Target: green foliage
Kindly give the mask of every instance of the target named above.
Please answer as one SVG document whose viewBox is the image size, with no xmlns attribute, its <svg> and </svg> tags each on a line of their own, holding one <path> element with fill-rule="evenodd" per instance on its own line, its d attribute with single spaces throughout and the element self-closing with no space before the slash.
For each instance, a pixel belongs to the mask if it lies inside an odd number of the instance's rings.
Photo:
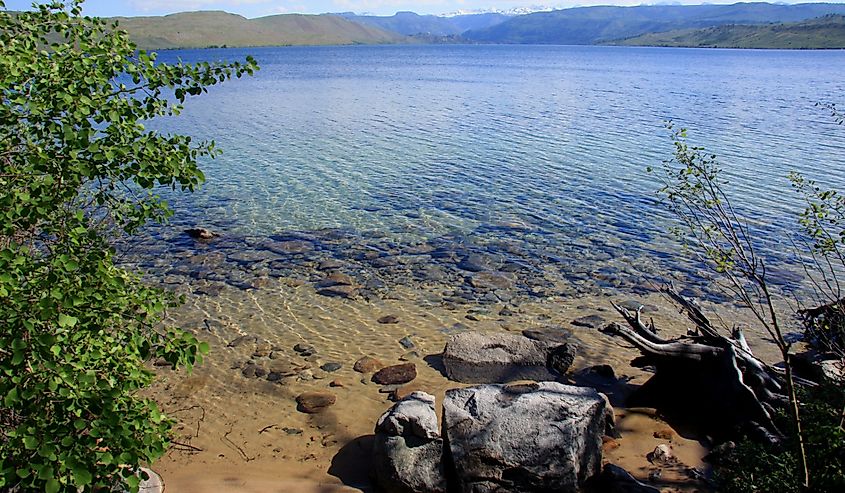
<svg viewBox="0 0 845 493">
<path fill-rule="evenodd" d="M 188 136 L 162 134 L 145 129 L 143 122 L 159 116 L 178 114 L 186 97 L 204 92 L 208 86 L 258 69 L 255 63 L 168 65 L 156 63 L 154 54 L 138 51 L 125 34 L 101 20 L 81 17 L 79 3 L 41 5 L 35 11 L 12 14 L 0 9 L 0 268 L 0 491 L 90 491 L 122 485 L 137 492 L 139 465 L 156 460 L 166 450 L 171 422 L 152 402 L 137 395 L 153 379 L 144 362 L 161 357 L 176 367 L 196 365 L 208 348 L 187 332 L 162 326 L 163 313 L 178 301 L 141 283 L 139 277 L 116 266 L 110 242 L 116 235 L 130 234 L 150 220 L 161 221 L 171 214 L 166 204 L 151 192 L 158 185 L 192 191 L 203 181 L 196 159 L 214 152 L 213 142 L 194 143 Z"/>
<path fill-rule="evenodd" d="M 845 431 L 842 427 L 841 405 L 845 400 L 845 392 L 841 386 L 827 385 L 804 391 L 801 396 L 801 408 L 809 467 L 812 480 L 812 491 L 820 493 L 837 493 L 845 490 Z M 735 449 L 719 459 L 715 472 L 720 491 L 727 493 L 789 493 L 805 491 L 802 486 L 803 476 L 796 452 L 798 448 L 796 443 L 789 443 L 780 448 L 767 447 L 755 442 L 745 440 L 738 443 Z M 789 419 L 784 413 L 777 418 L 784 423 Z M 788 437 L 793 442 L 795 437 Z"/>
<path fill-rule="evenodd" d="M 798 313 L 803 317 L 810 342 L 823 351 L 834 353 L 840 358 L 845 358 L 845 296 L 840 279 L 845 275 L 845 196 L 835 190 L 825 189 L 812 180 L 806 178 L 799 173 L 793 172 L 789 176 L 792 185 L 805 203 L 805 208 L 799 218 L 799 224 L 803 230 L 806 261 L 806 271 L 815 289 L 817 307 L 802 310 Z M 835 123 L 841 125 L 845 119 L 833 103 L 816 104 L 829 111 Z"/>
<path fill-rule="evenodd" d="M 747 223 L 736 211 L 725 192 L 727 183 L 721 176 L 721 168 L 715 155 L 707 153 L 704 148 L 688 145 L 686 129 L 676 129 L 670 121 L 667 125 L 675 148 L 672 159 L 664 161 L 660 167 L 647 169 L 662 183 L 658 193 L 665 207 L 678 219 L 680 226 L 675 229 L 676 235 L 690 253 L 703 262 L 710 265 L 723 281 L 720 286 L 732 293 L 749 308 L 772 336 L 779 341 L 776 316 L 769 306 L 771 301 L 765 279 L 765 265 L 762 258 L 757 255 L 755 242 Z"/>
<path fill-rule="evenodd" d="M 793 171 L 789 176 L 793 186 L 807 205 L 800 215 L 799 222 L 807 239 L 804 243 L 808 257 L 806 270 L 815 289 L 817 307 L 798 311 L 803 318 L 810 341 L 819 349 L 836 354 L 841 358 L 845 357 L 845 299 L 840 280 L 845 273 L 845 197 L 836 191 L 823 189 L 814 182 Z"/>
</svg>

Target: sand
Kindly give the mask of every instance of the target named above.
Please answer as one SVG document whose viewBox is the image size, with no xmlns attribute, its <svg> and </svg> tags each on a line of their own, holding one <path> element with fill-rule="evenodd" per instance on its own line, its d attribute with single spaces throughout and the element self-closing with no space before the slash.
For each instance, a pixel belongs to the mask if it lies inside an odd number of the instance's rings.
<svg viewBox="0 0 845 493">
<path fill-rule="evenodd" d="M 410 384 L 435 395 L 439 406 L 446 389 L 460 386 L 444 378 L 438 356 L 450 334 L 460 330 L 518 333 L 525 329 L 569 330 L 580 349 L 572 371 L 598 364 L 611 364 L 618 376 L 629 377 L 631 386 L 645 381 L 649 374 L 628 364 L 639 353 L 592 328 L 573 327 L 571 320 L 584 315 L 600 315 L 608 321 L 622 321 L 610 307 L 610 300 L 623 301 L 627 298 L 596 295 L 576 298 L 541 298 L 510 307 L 513 315 L 498 315 L 506 305 L 447 307 L 425 302 L 427 293 L 398 287 L 391 291 L 390 299 L 371 301 L 332 298 L 316 294 L 314 288 L 288 279 L 273 280 L 267 285 L 255 290 L 228 289 L 216 296 L 189 294 L 186 305 L 170 314 L 171 321 L 196 333 L 212 347 L 209 356 L 191 374 L 155 367 L 159 377 L 150 393 L 177 422 L 175 445 L 153 468 L 163 476 L 167 493 L 220 492 L 324 492 L 371 491 L 369 446 L 377 417 L 393 404 L 368 377 L 351 369 L 358 358 L 368 354 L 388 364 L 397 364 L 404 355 L 417 365 L 418 377 Z M 675 431 L 649 410 L 629 410 L 619 405 L 630 385 L 612 391 L 621 438 L 605 445 L 605 460 L 620 465 L 642 480 L 659 469 L 645 458 L 660 443 L 670 443 L 681 465 L 662 469 L 658 484 L 666 491 L 706 491 L 706 486 L 689 478 L 688 468 L 706 471 L 704 440 Z M 690 324 L 663 298 L 655 293 L 636 299 L 657 308 L 651 315 L 664 335 L 682 335 Z M 242 375 L 243 363 L 251 358 L 259 364 L 309 368 L 278 383 Z M 310 389 L 334 393 L 338 401 L 321 414 L 308 415 L 296 410 L 295 396 Z M 776 356 L 761 334 L 749 333 L 750 345 L 766 359 Z M 722 317 L 732 321 L 750 321 L 747 313 L 721 306 Z M 316 353 L 308 362 L 292 348 L 299 343 L 314 346 Z M 406 335 L 415 343 L 416 358 L 398 342 Z M 331 374 L 316 367 L 330 361 L 343 366 Z M 396 316 L 398 323 L 385 325 L 377 320 L 386 315 Z"/>
</svg>

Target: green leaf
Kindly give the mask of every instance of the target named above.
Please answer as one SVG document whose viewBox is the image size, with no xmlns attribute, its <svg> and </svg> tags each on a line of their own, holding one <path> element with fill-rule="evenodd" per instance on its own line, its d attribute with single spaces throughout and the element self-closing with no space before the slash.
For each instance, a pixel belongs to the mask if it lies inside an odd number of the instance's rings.
<svg viewBox="0 0 845 493">
<path fill-rule="evenodd" d="M 45 493 L 57 493 L 60 488 L 60 484 L 55 478 L 49 478 L 45 483 Z"/>
<path fill-rule="evenodd" d="M 64 314 L 59 314 L 59 326 L 65 328 L 69 328 L 75 326 L 79 320 L 75 317 Z"/>
<path fill-rule="evenodd" d="M 31 436 L 25 436 L 24 435 L 23 440 L 24 445 L 27 450 L 33 450 L 37 448 L 38 446 L 38 441 L 35 437 Z"/>
<path fill-rule="evenodd" d="M 4 403 L 5 407 L 9 408 L 13 408 L 16 403 L 18 402 L 19 398 L 19 392 L 17 387 L 12 387 L 7 393 L 4 399 Z"/>
<path fill-rule="evenodd" d="M 92 475 L 87 469 L 82 466 L 76 466 L 72 468 L 72 473 L 74 477 L 74 481 L 76 485 L 81 486 L 89 485 L 92 481 Z"/>
</svg>

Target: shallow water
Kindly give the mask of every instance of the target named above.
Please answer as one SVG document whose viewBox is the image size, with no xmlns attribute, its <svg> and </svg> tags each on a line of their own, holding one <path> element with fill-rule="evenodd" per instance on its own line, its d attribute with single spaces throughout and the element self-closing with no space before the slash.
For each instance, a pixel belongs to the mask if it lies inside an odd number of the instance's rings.
<svg viewBox="0 0 845 493">
<path fill-rule="evenodd" d="M 795 226 L 791 215 L 800 205 L 785 176 L 793 169 L 841 189 L 845 183 L 845 132 L 813 103 L 838 100 L 845 91 L 839 72 L 845 53 L 838 51 L 805 52 L 599 47 L 512 46 L 377 46 L 166 51 L 161 60 L 237 59 L 252 53 L 263 67 L 255 77 L 229 82 L 190 102 L 181 117 L 158 123 L 160 129 L 216 140 L 225 154 L 201 164 L 209 180 L 199 194 L 168 196 L 177 211 L 175 226 L 201 224 L 231 235 L 260 237 L 292 231 L 342 228 L 356 235 L 376 233 L 398 241 L 416 242 L 445 237 L 501 252 L 494 243 L 515 242 L 531 256 L 545 255 L 561 272 L 603 269 L 612 276 L 624 273 L 625 267 L 658 262 L 649 272 L 682 269 L 695 279 L 695 268 L 677 260 L 677 249 L 668 232 L 671 223 L 654 199 L 658 185 L 645 169 L 671 156 L 672 144 L 663 125 L 668 118 L 690 129 L 692 139 L 720 156 L 735 204 L 752 223 L 776 263 L 791 263 L 786 233 Z"/>
<path fill-rule="evenodd" d="M 575 317 L 594 314 L 615 321 L 608 301 L 636 300 L 658 308 L 650 314 L 668 335 L 684 334 L 688 324 L 654 291 L 669 280 L 720 312 L 726 325 L 753 322 L 748 314 L 734 308 L 699 265 L 684 260 L 667 231 L 671 223 L 654 200 L 655 183 L 644 169 L 669 156 L 673 147 L 662 124 L 667 118 L 690 128 L 694 141 L 719 154 L 742 212 L 753 224 L 774 267 L 774 283 L 789 290 L 801 283 L 791 256 L 782 254 L 791 222 L 780 219 L 800 206 L 785 177 L 793 168 L 841 189 L 845 182 L 845 132 L 813 104 L 845 94 L 839 72 L 845 53 L 588 47 L 404 46 L 175 51 L 161 53 L 165 61 L 255 56 L 263 68 L 256 77 L 230 82 L 191 102 L 181 117 L 157 123 L 160 129 L 216 139 L 225 154 L 202 165 L 209 182 L 196 195 L 165 195 L 177 211 L 172 225 L 150 229 L 130 247 L 124 261 L 147 272 L 150 280 L 186 296 L 187 304 L 171 314 L 171 321 L 196 333 L 213 346 L 207 362 L 190 377 L 161 370 L 162 382 L 153 394 L 181 421 L 180 438 L 203 451 L 172 450 L 160 467 L 177 491 L 269 491 L 266 480 L 279 490 L 340 491 L 342 485 L 370 489 L 360 449 L 379 414 L 390 405 L 385 393 L 351 368 L 358 356 L 372 355 L 391 365 L 410 358 L 420 372 L 414 384 L 439 397 L 449 386 L 436 359 L 449 335 L 466 331 L 494 332 L 539 329 L 571 334 L 580 347 L 576 368 L 605 363 L 641 383 L 648 375 L 628 365 L 635 353 L 592 329 L 572 326 Z M 659 419 L 625 416 L 630 438 L 609 456 L 646 477 L 652 469 L 642 455 L 658 442 L 650 436 Z M 323 415 L 308 416 L 296 411 L 295 395 L 314 388 L 334 392 L 339 402 Z M 704 450 L 694 437 L 678 438 L 679 456 L 697 468 Z M 181 230 L 196 225 L 209 227 L 222 235 L 210 241 L 192 241 Z M 275 383 L 243 371 L 250 363 L 268 370 L 284 368 L 286 376 Z M 775 357 L 763 333 L 749 329 L 749 343 L 763 358 Z M 315 346 L 316 355 L 304 359 L 292 349 L 297 342 Z M 398 317 L 397 325 L 377 322 L 384 314 Z M 333 373 L 319 369 L 325 362 L 343 365 Z M 399 342 L 407 335 L 415 346 L 407 349 Z"/>
</svg>

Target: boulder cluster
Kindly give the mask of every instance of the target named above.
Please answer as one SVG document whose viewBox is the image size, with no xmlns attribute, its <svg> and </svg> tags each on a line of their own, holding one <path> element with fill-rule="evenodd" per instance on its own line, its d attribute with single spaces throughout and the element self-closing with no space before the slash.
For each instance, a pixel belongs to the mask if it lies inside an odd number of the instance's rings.
<svg viewBox="0 0 845 493">
<path fill-rule="evenodd" d="M 504 492 L 576 492 L 601 470 L 602 436 L 613 433 L 613 411 L 606 397 L 592 388 L 567 385 L 555 381 L 572 363 L 576 349 L 570 344 L 545 342 L 520 335 L 464 333 L 451 337 L 443 353 L 444 365 L 450 380 L 480 385 L 447 390 L 443 404 L 442 423 L 438 423 L 434 396 L 418 391 L 404 397 L 381 416 L 375 428 L 374 457 L 375 479 L 380 489 L 387 493 Z"/>
</svg>

